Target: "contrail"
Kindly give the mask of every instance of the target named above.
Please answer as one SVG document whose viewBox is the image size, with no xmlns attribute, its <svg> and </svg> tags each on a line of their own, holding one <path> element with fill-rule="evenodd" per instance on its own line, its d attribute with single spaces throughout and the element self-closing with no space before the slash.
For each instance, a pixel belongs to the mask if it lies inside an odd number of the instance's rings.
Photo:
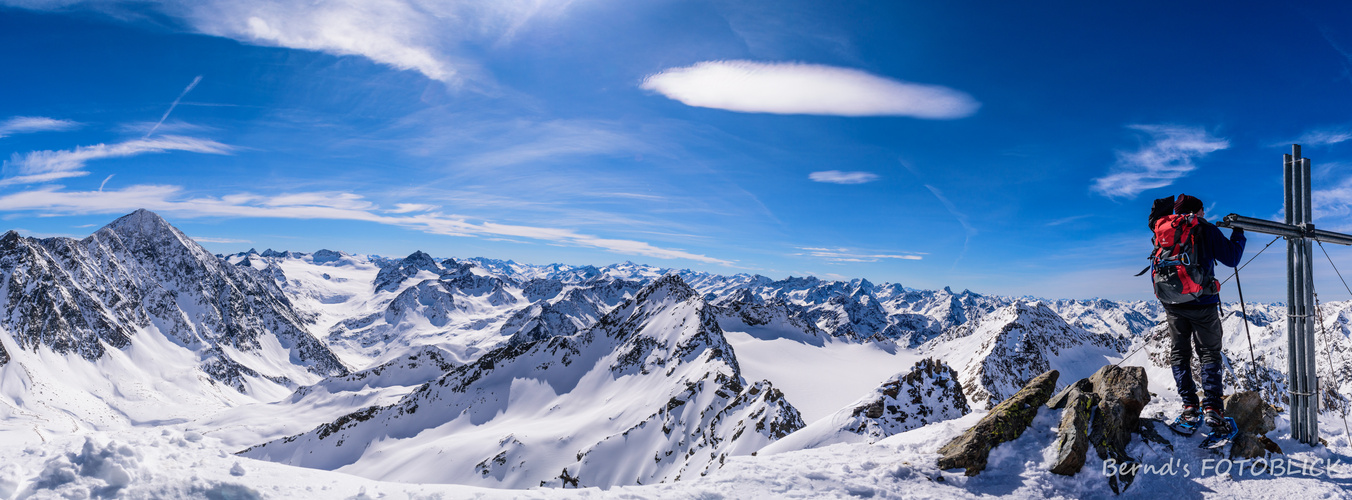
<svg viewBox="0 0 1352 500">
<path fill-rule="evenodd" d="M 109 180 L 114 177 L 115 174 L 110 174 L 100 185 L 98 192 L 102 192 L 105 186 Z"/>
<path fill-rule="evenodd" d="M 964 257 L 968 250 L 971 240 L 978 232 L 970 223 L 966 215 L 958 210 L 954 204 L 946 197 L 942 193 L 939 189 L 929 184 L 924 184 L 923 179 L 918 171 L 908 162 L 904 160 L 899 160 L 899 163 L 921 182 L 944 206 L 947 210 L 958 222 L 964 228 L 965 234 L 964 246 L 962 251 L 954 262 L 954 268 Z"/>
<path fill-rule="evenodd" d="M 923 185 L 936 197 L 955 218 L 965 230 L 965 235 L 964 246 L 962 251 L 954 262 L 954 267 L 964 257 L 968 250 L 971 238 L 977 234 L 977 230 L 970 224 L 965 214 L 958 211 L 954 204 L 935 187 L 928 184 Z"/>
<path fill-rule="evenodd" d="M 173 102 L 169 108 L 161 118 L 143 138 L 146 139 L 158 129 L 164 122 L 180 102 L 182 98 L 194 88 L 202 79 L 202 75 L 198 75 L 194 79 L 181 93 Z"/>
</svg>

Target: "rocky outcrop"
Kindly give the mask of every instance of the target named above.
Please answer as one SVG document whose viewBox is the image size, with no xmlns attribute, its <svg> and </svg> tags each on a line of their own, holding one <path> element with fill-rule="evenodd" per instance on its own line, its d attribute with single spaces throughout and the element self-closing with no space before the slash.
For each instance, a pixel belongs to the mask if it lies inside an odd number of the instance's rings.
<svg viewBox="0 0 1352 500">
<path fill-rule="evenodd" d="M 1055 445 L 1056 458 L 1050 472 L 1063 475 L 1073 475 L 1079 472 L 1085 463 L 1088 445 L 1092 443 L 1100 459 L 1124 463 L 1137 462 L 1125 452 L 1132 433 L 1142 430 L 1140 412 L 1150 400 L 1147 377 L 1144 368 L 1136 366 L 1123 367 L 1109 364 L 1101 368 L 1090 377 L 1071 384 L 1047 402 L 1047 407 L 1064 408 Z M 1124 468 L 1117 474 L 1109 477 L 1110 488 L 1119 494 L 1134 480 L 1135 468 Z"/>
<path fill-rule="evenodd" d="M 1077 379 L 1091 374 L 1080 367 L 1098 360 L 1106 362 L 1122 352 L 1125 345 L 1118 337 L 1095 334 L 1070 325 L 1043 303 L 1020 301 L 990 313 L 981 318 L 948 331 L 920 348 L 920 352 L 939 357 L 959 369 L 960 377 L 969 402 L 975 408 L 985 408 L 1006 399 L 1031 379 L 1053 368 Z"/>
<path fill-rule="evenodd" d="M 845 427 L 847 431 L 871 437 L 870 442 L 931 423 L 959 417 L 971 413 L 955 371 L 938 360 L 924 359 L 917 363 L 909 373 L 893 377 L 878 388 L 872 396 L 857 403 L 851 411 L 852 424 Z"/>
<path fill-rule="evenodd" d="M 346 255 L 341 252 L 325 249 L 321 249 L 312 254 L 311 258 L 314 263 L 319 264 L 337 261 Z"/>
<path fill-rule="evenodd" d="M 1091 436 L 1100 459 L 1115 458 L 1121 461 L 1126 455 L 1125 450 L 1130 441 L 1132 432 L 1138 428 L 1140 412 L 1150 400 L 1147 377 L 1143 367 L 1129 366 L 1106 365 L 1093 375 L 1089 380 L 1100 399 L 1094 421 Z"/>
<path fill-rule="evenodd" d="M 1036 416 L 1038 407 L 1044 405 L 1052 395 L 1059 372 L 1050 370 L 1034 378 L 1010 398 L 997 405 L 973 427 L 938 450 L 940 457 L 937 463 L 940 469 L 964 468 L 966 476 L 973 476 L 984 470 L 991 449 L 1001 443 L 1013 440 L 1020 436 Z"/>
<path fill-rule="evenodd" d="M 1268 452 L 1282 453 L 1281 448 L 1274 442 L 1267 438 L 1265 434 L 1275 429 L 1276 408 L 1265 402 L 1259 392 L 1246 391 L 1228 395 L 1224 401 L 1224 410 L 1226 415 L 1234 419 L 1239 431 L 1231 447 L 1230 459 L 1250 459 L 1264 457 Z"/>
<path fill-rule="evenodd" d="M 1100 397 L 1091 391 L 1072 390 L 1063 392 L 1073 392 L 1068 399 L 1069 403 L 1062 403 L 1065 408 L 1059 425 L 1057 441 L 1054 445 L 1056 456 L 1051 472 L 1062 475 L 1075 475 L 1084 465 L 1089 447 L 1089 431 L 1094 408 L 1099 404 Z M 1069 389 L 1076 389 L 1077 385 L 1072 385 Z"/>
</svg>

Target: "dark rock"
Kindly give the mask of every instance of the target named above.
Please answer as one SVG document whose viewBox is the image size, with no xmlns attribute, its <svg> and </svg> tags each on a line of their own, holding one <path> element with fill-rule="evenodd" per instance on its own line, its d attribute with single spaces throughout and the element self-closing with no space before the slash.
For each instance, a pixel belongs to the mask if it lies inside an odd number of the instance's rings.
<svg viewBox="0 0 1352 500">
<path fill-rule="evenodd" d="M 1234 419 L 1239 428 L 1240 432 L 1258 435 L 1263 435 L 1275 429 L 1276 409 L 1264 401 L 1259 393 L 1254 391 L 1244 391 L 1227 396 L 1224 401 L 1224 411 L 1226 415 Z"/>
<path fill-rule="evenodd" d="M 1274 447 L 1277 453 L 1282 453 L 1279 447 L 1263 435 L 1275 429 L 1276 409 L 1264 401 L 1260 393 L 1253 391 L 1245 391 L 1226 396 L 1224 404 L 1225 414 L 1233 419 L 1238 427 L 1239 431 L 1231 448 L 1230 459 L 1251 459 L 1265 456 Z"/>
<path fill-rule="evenodd" d="M 1063 475 L 1074 475 L 1083 467 L 1089 446 L 1089 427 L 1094 407 L 1100 402 L 1097 394 L 1075 390 L 1075 396 L 1062 414 L 1056 443 L 1057 457 L 1051 472 Z M 1070 389 L 1076 389 L 1079 384 L 1071 385 Z M 1087 379 L 1079 381 L 1087 384 Z"/>
<path fill-rule="evenodd" d="M 1091 439 L 1100 458 L 1105 459 L 1112 458 L 1121 460 L 1126 458 L 1125 450 L 1130 441 L 1132 432 L 1138 429 L 1140 412 L 1150 399 L 1146 374 L 1143 367 L 1135 366 L 1124 367 L 1113 365 L 1106 365 L 1089 378 L 1095 392 L 1100 398 L 1092 428 Z"/>
<path fill-rule="evenodd" d="M 1069 403 L 1075 400 L 1080 393 L 1086 393 L 1093 392 L 1093 386 L 1089 379 L 1086 378 L 1069 385 L 1047 401 L 1046 407 L 1053 409 L 1060 409 L 1064 407 Z"/>
<path fill-rule="evenodd" d="M 1038 407 L 1046 403 L 1052 394 L 1059 371 L 1050 370 L 1032 379 L 1013 396 L 997 405 L 973 427 L 938 450 L 941 455 L 937 463 L 940 469 L 965 468 L 967 476 L 974 476 L 984 469 L 991 449 L 998 444 L 1013 440 L 1020 436 L 1036 416 Z"/>
<path fill-rule="evenodd" d="M 1262 436 L 1257 436 L 1247 433 L 1240 432 L 1236 435 L 1230 450 L 1230 459 L 1250 459 L 1266 456 L 1266 450 L 1263 444 L 1258 439 Z"/>
<path fill-rule="evenodd" d="M 1119 401 L 1138 416 L 1141 410 L 1151 399 L 1144 368 L 1139 366 L 1128 366 L 1106 365 L 1089 378 L 1090 382 L 1103 401 Z M 1133 418 L 1129 428 L 1136 428 L 1136 423 Z"/>
<path fill-rule="evenodd" d="M 344 255 L 340 252 L 326 249 L 322 249 L 315 252 L 312 256 L 312 261 L 316 264 L 320 264 L 340 260 Z"/>
<path fill-rule="evenodd" d="M 1258 439 L 1260 443 L 1264 446 L 1267 451 L 1278 454 L 1282 454 L 1284 453 L 1280 446 L 1265 436 L 1260 436 Z"/>
<path fill-rule="evenodd" d="M 1156 418 L 1142 418 L 1138 420 L 1139 425 L 1137 432 L 1146 443 L 1154 443 L 1162 445 L 1166 451 L 1173 452 L 1174 448 L 1171 442 L 1160 434 L 1157 429 L 1157 425 L 1166 425 L 1162 421 Z"/>
</svg>

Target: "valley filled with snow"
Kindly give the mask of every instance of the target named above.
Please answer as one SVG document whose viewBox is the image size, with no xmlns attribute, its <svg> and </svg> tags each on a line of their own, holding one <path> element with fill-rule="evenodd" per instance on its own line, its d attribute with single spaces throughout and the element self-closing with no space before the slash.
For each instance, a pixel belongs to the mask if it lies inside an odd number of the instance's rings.
<svg viewBox="0 0 1352 500">
<path fill-rule="evenodd" d="M 1110 498 L 1105 461 L 1092 454 L 1074 477 L 1050 473 L 1061 410 L 1040 408 L 1027 432 L 994 448 L 980 475 L 937 469 L 938 450 L 1037 375 L 1056 369 L 1063 388 L 1109 364 L 1144 367 L 1152 397 L 1141 416 L 1151 422 L 1171 419 L 1179 404 L 1166 358 L 1168 345 L 1158 302 L 1014 298 L 868 282 L 714 274 L 627 263 L 604 266 L 530 265 L 479 257 L 355 255 L 333 250 L 211 254 L 154 213 L 142 210 L 118 219 L 85 239 L 0 236 L 0 498 Z M 1292 442 L 1284 412 L 1269 435 L 1284 452 L 1267 457 L 1264 471 L 1196 448 L 1201 436 L 1133 440 L 1126 451 L 1146 466 L 1124 497 L 1348 498 L 1352 489 L 1352 446 L 1343 417 L 1351 393 L 1352 301 L 1324 303 L 1320 364 L 1323 447 Z M 1251 361 L 1238 304 L 1224 304 L 1227 389 L 1252 388 L 1280 408 L 1285 391 L 1285 306 L 1247 304 L 1255 361 Z"/>
</svg>

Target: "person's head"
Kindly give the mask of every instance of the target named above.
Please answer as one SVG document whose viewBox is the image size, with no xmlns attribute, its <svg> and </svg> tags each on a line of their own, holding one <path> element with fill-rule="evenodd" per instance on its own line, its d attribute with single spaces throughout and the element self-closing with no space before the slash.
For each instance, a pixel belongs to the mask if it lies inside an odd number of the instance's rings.
<svg viewBox="0 0 1352 500">
<path fill-rule="evenodd" d="M 1202 217 L 1204 208 L 1203 203 L 1200 199 L 1185 194 L 1181 194 L 1177 196 L 1174 208 L 1175 214 L 1196 214 Z"/>
</svg>

